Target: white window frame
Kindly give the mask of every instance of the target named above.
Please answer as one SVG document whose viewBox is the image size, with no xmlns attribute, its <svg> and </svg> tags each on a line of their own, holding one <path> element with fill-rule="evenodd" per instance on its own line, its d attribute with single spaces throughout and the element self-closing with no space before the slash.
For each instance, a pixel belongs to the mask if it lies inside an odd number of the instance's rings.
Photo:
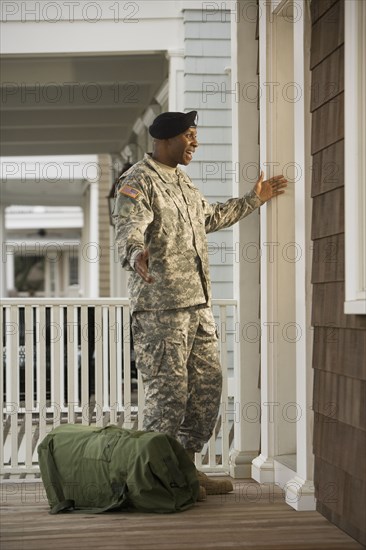
<svg viewBox="0 0 366 550">
<path fill-rule="evenodd" d="M 366 142 L 366 107 L 365 103 L 366 87 L 366 4 L 357 0 L 348 0 L 345 4 L 345 292 L 344 313 L 349 314 L 366 314 L 366 162 L 365 158 Z"/>
</svg>

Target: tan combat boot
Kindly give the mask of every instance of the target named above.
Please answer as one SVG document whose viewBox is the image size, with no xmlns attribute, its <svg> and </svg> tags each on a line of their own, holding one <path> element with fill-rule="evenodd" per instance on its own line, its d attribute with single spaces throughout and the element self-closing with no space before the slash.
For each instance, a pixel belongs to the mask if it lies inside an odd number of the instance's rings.
<svg viewBox="0 0 366 550">
<path fill-rule="evenodd" d="M 201 502 L 206 500 L 207 498 L 206 491 L 204 487 L 200 485 L 199 488 L 199 493 L 197 499 L 198 502 Z"/>
<path fill-rule="evenodd" d="M 200 486 L 200 490 L 204 489 L 206 495 L 217 495 L 226 494 L 233 491 L 233 486 L 230 480 L 216 480 L 209 477 L 205 474 L 197 470 L 197 475 L 199 482 Z M 190 459 L 194 462 L 195 451 L 185 449 Z"/>
<path fill-rule="evenodd" d="M 198 479 L 200 484 L 200 487 L 205 489 L 207 495 L 219 495 L 226 494 L 233 491 L 233 486 L 230 480 L 225 479 L 223 480 L 216 480 L 197 470 Z"/>
</svg>

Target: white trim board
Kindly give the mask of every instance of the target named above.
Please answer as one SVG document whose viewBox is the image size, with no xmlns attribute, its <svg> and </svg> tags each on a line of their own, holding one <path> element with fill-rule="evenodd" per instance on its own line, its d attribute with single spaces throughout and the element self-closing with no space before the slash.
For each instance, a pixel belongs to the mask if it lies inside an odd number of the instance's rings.
<svg viewBox="0 0 366 550">
<path fill-rule="evenodd" d="M 366 162 L 365 158 L 366 136 L 366 108 L 365 104 L 366 82 L 366 4 L 357 0 L 349 0 L 345 5 L 345 294 L 344 313 L 349 314 L 366 314 Z"/>
</svg>

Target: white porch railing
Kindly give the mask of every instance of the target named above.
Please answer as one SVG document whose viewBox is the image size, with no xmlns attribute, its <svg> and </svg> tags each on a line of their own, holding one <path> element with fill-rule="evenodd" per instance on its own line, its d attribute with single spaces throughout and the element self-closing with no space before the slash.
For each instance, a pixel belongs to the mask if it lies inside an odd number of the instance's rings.
<svg viewBox="0 0 366 550">
<path fill-rule="evenodd" d="M 3 478 L 12 476 L 23 477 L 39 473 L 37 451 L 38 444 L 51 429 L 64 422 L 90 424 L 102 426 L 112 423 L 121 427 L 141 429 L 142 424 L 143 394 L 142 382 L 135 369 L 133 349 L 130 336 L 130 316 L 128 299 L 46 299 L 3 299 L 1 305 L 0 333 L 3 359 L 3 367 L 0 371 L 0 389 L 3 417 L 0 427 L 0 465 Z M 214 434 L 200 455 L 196 457 L 197 465 L 211 471 L 227 471 L 233 428 L 230 418 L 229 375 L 235 365 L 235 345 L 232 338 L 236 314 L 236 300 L 215 300 L 213 307 L 220 334 L 219 342 L 223 375 L 223 388 L 221 409 Z"/>
</svg>

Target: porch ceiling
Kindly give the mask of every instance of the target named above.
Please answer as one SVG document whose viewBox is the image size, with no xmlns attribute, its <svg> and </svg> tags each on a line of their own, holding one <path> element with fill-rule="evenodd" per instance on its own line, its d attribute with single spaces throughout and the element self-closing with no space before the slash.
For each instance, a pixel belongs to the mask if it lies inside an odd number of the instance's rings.
<svg viewBox="0 0 366 550">
<path fill-rule="evenodd" d="M 37 181 L 26 181 L 19 179 L 10 179 L 1 181 L 0 195 L 1 201 L 4 205 L 47 205 L 52 206 L 56 205 L 61 206 L 82 206 L 83 202 L 83 192 L 85 184 L 84 180 L 78 180 L 68 181 L 64 179 L 53 182 L 45 180 Z"/>
<path fill-rule="evenodd" d="M 10 56 L 1 58 L 1 111 L 2 125 L 0 137 L 1 156 L 85 154 L 119 153 L 128 142 L 134 123 L 150 103 L 167 76 L 168 66 L 164 52 L 142 54 L 112 55 L 25 57 Z"/>
</svg>

